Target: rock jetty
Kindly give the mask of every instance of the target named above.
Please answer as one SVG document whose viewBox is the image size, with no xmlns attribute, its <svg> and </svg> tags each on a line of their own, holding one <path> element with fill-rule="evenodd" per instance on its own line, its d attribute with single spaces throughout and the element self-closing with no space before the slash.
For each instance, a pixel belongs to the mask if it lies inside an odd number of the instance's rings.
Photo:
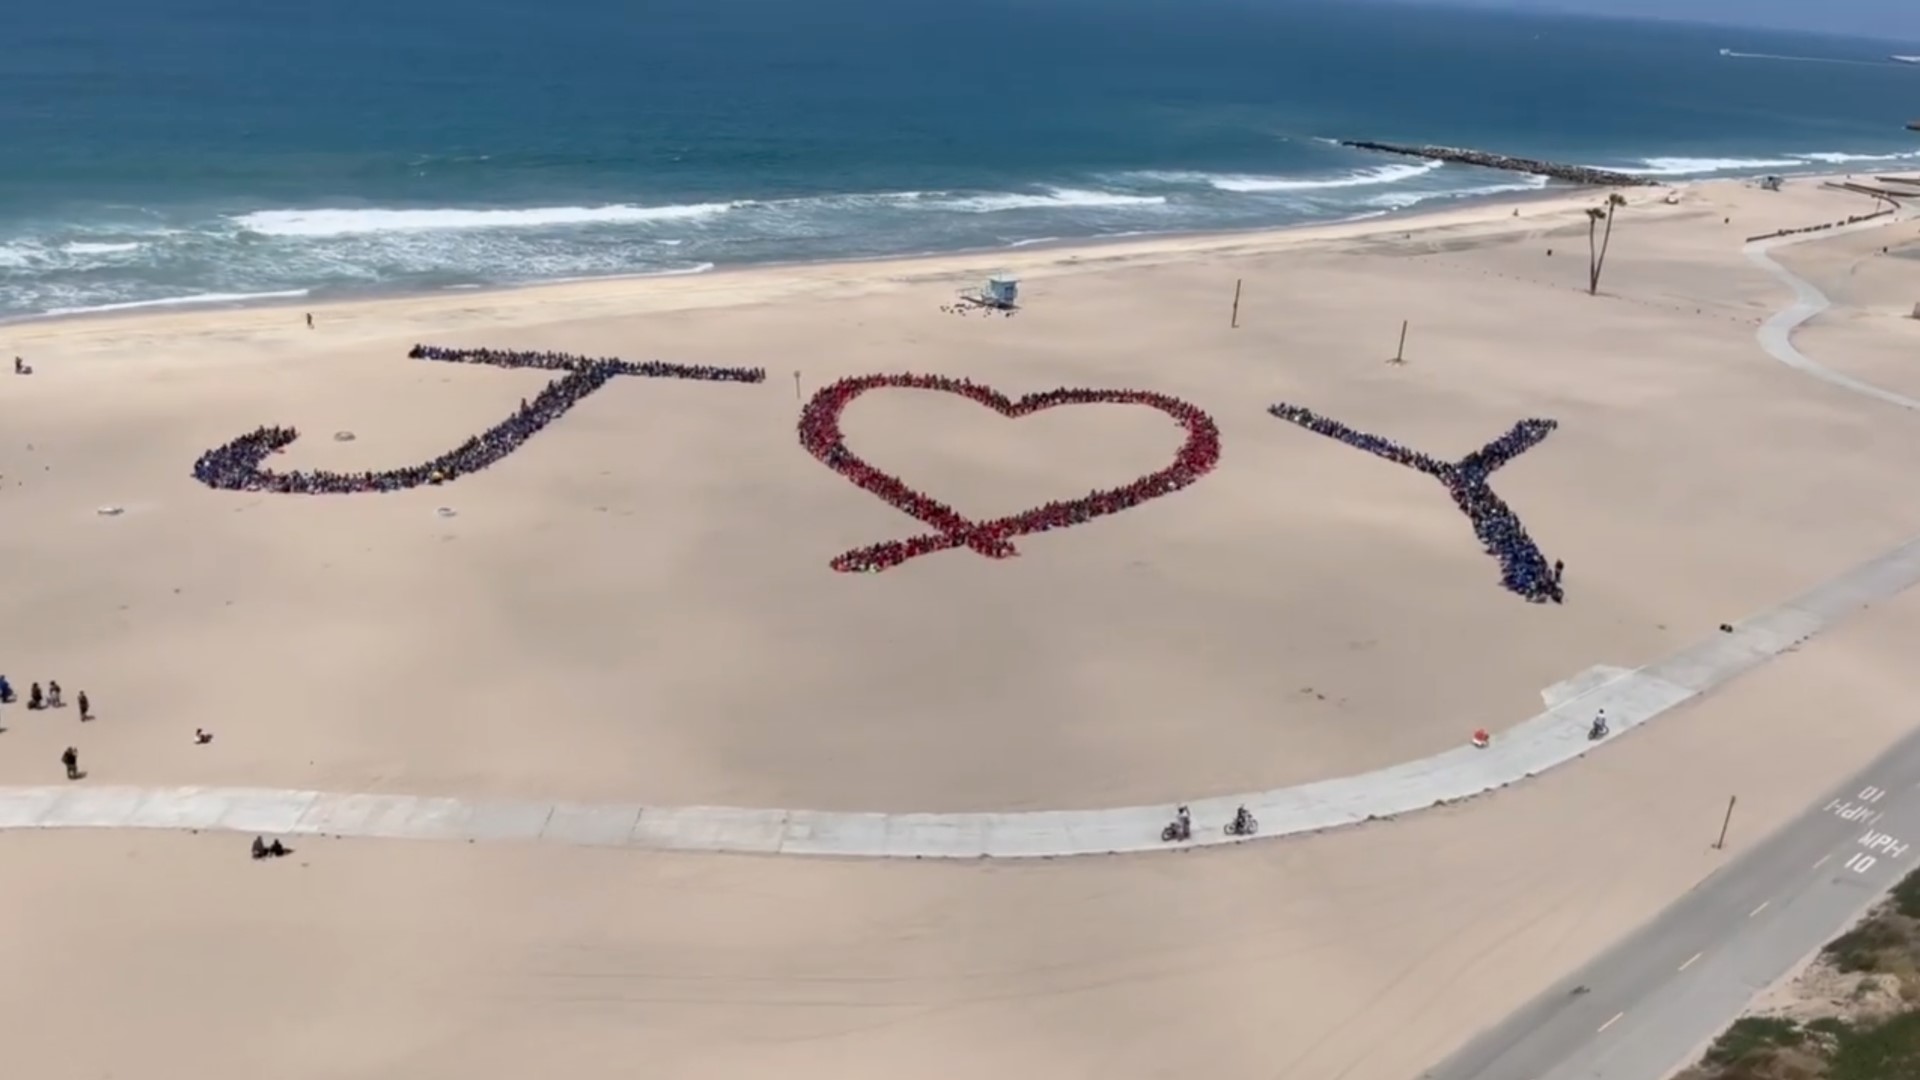
<svg viewBox="0 0 1920 1080">
<path fill-rule="evenodd" d="M 1540 175 L 1573 183 L 1598 186 L 1654 186 L 1659 182 L 1644 176 L 1582 166 L 1564 164 L 1461 148 L 1393 144 L 1361 140 L 1341 140 L 1341 145 L 1357 149 L 1417 157 L 1431 160 Z"/>
<path fill-rule="evenodd" d="M 1888 208 L 1864 214 L 1853 215 L 1841 220 L 1794 228 L 1785 228 L 1762 234 L 1746 237 L 1746 243 L 1752 243 L 1787 236 L 1829 230 L 1879 218 L 1895 213 L 1894 209 Z"/>
<path fill-rule="evenodd" d="M 1896 190 L 1850 181 L 1831 181 L 1823 184 L 1823 187 L 1867 195 L 1877 199 L 1889 201 L 1915 197 L 1913 192 Z"/>
</svg>

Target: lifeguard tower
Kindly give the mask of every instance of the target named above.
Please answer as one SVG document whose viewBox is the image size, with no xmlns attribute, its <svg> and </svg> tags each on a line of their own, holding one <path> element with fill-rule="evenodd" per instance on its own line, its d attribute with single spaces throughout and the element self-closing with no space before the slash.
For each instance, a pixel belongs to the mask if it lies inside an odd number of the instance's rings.
<svg viewBox="0 0 1920 1080">
<path fill-rule="evenodd" d="M 1018 280 L 1012 277 L 997 276 L 988 279 L 981 295 L 982 302 L 990 306 L 1003 309 L 1011 309 L 1017 307 L 1017 302 L 1019 289 Z"/>
<path fill-rule="evenodd" d="M 960 303 L 970 307 L 990 307 L 996 311 L 1011 311 L 1020 305 L 1020 280 L 1006 275 L 992 275 L 982 287 L 960 289 Z"/>
<path fill-rule="evenodd" d="M 962 309 L 982 309 L 1005 312 L 1009 314 L 1018 309 L 1019 280 L 1010 276 L 997 275 L 987 279 L 986 283 L 980 288 L 963 290 L 957 295 Z"/>
</svg>

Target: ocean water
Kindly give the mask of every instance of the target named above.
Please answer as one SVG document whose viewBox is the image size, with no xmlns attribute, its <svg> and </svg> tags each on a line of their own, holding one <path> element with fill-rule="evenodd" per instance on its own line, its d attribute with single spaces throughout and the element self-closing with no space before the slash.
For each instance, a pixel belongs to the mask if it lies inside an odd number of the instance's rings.
<svg viewBox="0 0 1920 1080">
<path fill-rule="evenodd" d="M 1449 143 L 1682 177 L 1797 170 L 1920 167 L 1920 138 L 1902 127 L 1920 111 L 1920 68 L 1885 60 L 1920 47 L 1773 33 L 1315 0 L 600 0 L 69 0 L 0 5 L 0 318 L 166 305 L 435 289 L 601 275 L 697 273 L 718 266 L 1022 246 L 1045 240 L 1256 227 L 1349 218 L 1543 186 L 1523 176 L 1369 156 L 1330 144 L 1343 137 Z"/>
</svg>

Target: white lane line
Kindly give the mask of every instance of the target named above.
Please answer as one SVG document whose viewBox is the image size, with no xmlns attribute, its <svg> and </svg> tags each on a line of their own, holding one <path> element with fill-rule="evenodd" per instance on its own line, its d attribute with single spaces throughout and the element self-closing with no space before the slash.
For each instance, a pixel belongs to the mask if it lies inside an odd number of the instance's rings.
<svg viewBox="0 0 1920 1080">
<path fill-rule="evenodd" d="M 1703 952 L 1697 952 L 1678 967 L 1678 970 L 1683 972 L 1689 968 L 1703 956 Z"/>
<path fill-rule="evenodd" d="M 1748 917 L 1751 918 L 1757 916 L 1769 906 L 1770 900 L 1764 901 L 1757 907 L 1750 912 Z"/>
<path fill-rule="evenodd" d="M 1820 858 L 1812 867 L 1816 870 L 1831 859 L 1832 855 L 1830 853 Z"/>
<path fill-rule="evenodd" d="M 1625 1016 L 1623 1012 L 1619 1012 L 1599 1027 L 1598 1032 L 1603 1033 Z"/>
</svg>

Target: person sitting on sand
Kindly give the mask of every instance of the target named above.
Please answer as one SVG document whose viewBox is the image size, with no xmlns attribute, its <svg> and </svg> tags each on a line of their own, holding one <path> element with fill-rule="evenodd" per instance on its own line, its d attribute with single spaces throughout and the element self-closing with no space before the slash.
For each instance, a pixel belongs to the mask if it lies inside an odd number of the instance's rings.
<svg viewBox="0 0 1920 1080">
<path fill-rule="evenodd" d="M 257 835 L 252 843 L 251 855 L 253 859 L 258 860 L 270 857 L 282 857 L 288 854 L 290 849 L 286 848 L 278 838 L 270 843 L 265 842 L 263 838 Z"/>
<path fill-rule="evenodd" d="M 195 728 L 194 739 L 196 745 L 205 745 L 209 743 L 214 739 L 211 733 L 199 728 Z"/>
<path fill-rule="evenodd" d="M 46 707 L 41 685 L 35 681 L 30 687 L 28 707 L 31 710 L 40 710 Z"/>
<path fill-rule="evenodd" d="M 26 364 L 21 357 L 17 356 L 14 359 L 14 373 L 17 375 L 27 375 L 32 374 L 32 368 Z"/>
</svg>

